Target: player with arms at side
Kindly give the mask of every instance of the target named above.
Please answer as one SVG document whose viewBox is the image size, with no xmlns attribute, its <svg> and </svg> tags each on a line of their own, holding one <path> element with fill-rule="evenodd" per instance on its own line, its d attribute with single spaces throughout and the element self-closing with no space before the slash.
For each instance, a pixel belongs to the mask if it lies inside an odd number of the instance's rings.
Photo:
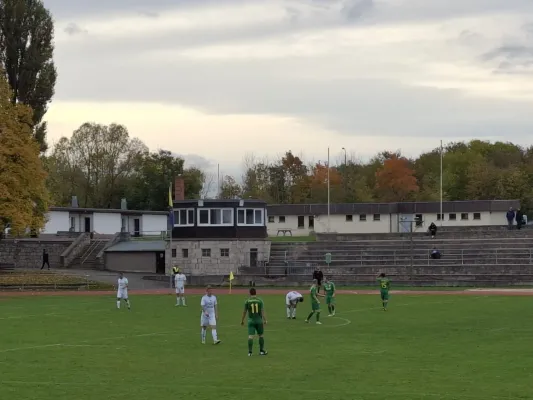
<svg viewBox="0 0 533 400">
<path fill-rule="evenodd" d="M 264 327 L 267 323 L 264 304 L 262 300 L 256 296 L 256 288 L 250 288 L 250 296 L 245 303 L 241 321 L 241 325 L 244 325 L 244 321 L 247 314 L 248 314 L 248 356 L 252 356 L 254 337 L 257 333 L 259 339 L 260 355 L 264 356 L 268 354 L 264 347 Z"/>
<path fill-rule="evenodd" d="M 380 285 L 380 293 L 382 302 L 383 310 L 383 311 L 387 311 L 388 304 L 389 298 L 389 292 L 391 284 L 390 285 L 390 280 L 387 278 L 385 273 L 381 273 L 378 278 L 377 278 Z"/>
<path fill-rule="evenodd" d="M 211 329 L 213 341 L 215 345 L 222 342 L 218 339 L 216 327 L 218 318 L 218 306 L 216 297 L 212 293 L 211 287 L 209 285 L 206 290 L 206 295 L 203 296 L 201 300 L 201 306 L 202 310 L 201 319 L 201 336 L 202 344 L 205 344 L 206 340 L 206 335 L 208 325 Z"/>
<path fill-rule="evenodd" d="M 124 273 L 120 273 L 119 276 L 118 282 L 117 301 L 117 309 L 120 309 L 121 300 L 124 300 L 129 310 L 131 310 L 131 307 L 128 296 L 128 279 L 124 277 Z"/>
<path fill-rule="evenodd" d="M 326 303 L 328 308 L 328 312 L 329 312 L 328 316 L 334 316 L 336 311 L 335 310 L 336 306 L 335 301 L 335 292 L 336 290 L 335 285 L 330 279 L 326 277 L 325 280 L 324 286 L 324 290 L 326 295 Z"/>
<path fill-rule="evenodd" d="M 288 293 L 287 292 L 286 299 L 287 319 L 296 319 L 296 310 L 298 303 L 303 302 L 304 298 L 303 297 L 299 292 L 295 291 L 292 291 Z"/>
<path fill-rule="evenodd" d="M 180 306 L 180 300 L 184 307 L 185 305 L 186 307 L 186 303 L 184 295 L 184 287 L 187 280 L 185 274 L 178 270 L 178 271 L 174 276 L 176 292 L 176 302 L 177 300 L 176 306 Z"/>
<path fill-rule="evenodd" d="M 321 324 L 320 319 L 320 301 L 318 300 L 318 296 L 323 297 L 325 296 L 323 295 L 318 293 L 318 281 L 314 278 L 310 291 L 311 302 L 312 310 L 310 314 L 308 316 L 304 322 L 309 323 L 310 318 L 316 313 L 316 324 Z"/>
</svg>

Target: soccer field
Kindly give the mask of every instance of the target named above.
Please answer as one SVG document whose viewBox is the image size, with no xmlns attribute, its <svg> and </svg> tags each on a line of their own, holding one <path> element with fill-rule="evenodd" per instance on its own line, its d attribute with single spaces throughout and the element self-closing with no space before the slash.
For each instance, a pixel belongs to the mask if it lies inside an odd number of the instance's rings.
<svg viewBox="0 0 533 400">
<path fill-rule="evenodd" d="M 247 357 L 247 331 L 239 325 L 245 295 L 219 295 L 220 318 L 218 331 L 222 344 L 214 347 L 209 332 L 207 345 L 200 344 L 200 296 L 188 296 L 188 307 L 175 307 L 174 296 L 131 296 L 132 311 L 116 309 L 114 297 L 36 297 L 0 298 L 0 400 L 117 400 L 233 399 L 264 400 L 272 398 L 297 400 L 315 398 L 327 399 L 402 400 L 427 399 L 533 399 L 533 338 L 532 297 L 438 296 L 395 295 L 391 297 L 388 313 L 381 311 L 378 295 L 339 295 L 337 299 L 337 317 L 331 317 L 323 310 L 322 325 L 303 323 L 310 306 L 308 299 L 298 307 L 298 320 L 286 320 L 284 294 L 262 296 L 264 300 L 269 321 L 265 334 L 268 356 Z"/>
</svg>

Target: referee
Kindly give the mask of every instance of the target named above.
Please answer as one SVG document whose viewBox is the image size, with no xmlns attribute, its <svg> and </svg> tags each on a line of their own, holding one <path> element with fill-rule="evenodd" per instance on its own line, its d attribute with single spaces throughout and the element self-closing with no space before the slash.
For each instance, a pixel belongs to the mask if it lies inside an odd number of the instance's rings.
<svg viewBox="0 0 533 400">
<path fill-rule="evenodd" d="M 318 266 L 317 266 L 314 272 L 313 273 L 313 280 L 316 280 L 317 282 L 317 293 L 319 293 L 320 292 L 321 284 L 323 280 L 323 273 Z"/>
<path fill-rule="evenodd" d="M 179 267 L 176 267 L 176 266 L 172 268 L 172 288 L 175 288 L 175 277 L 179 272 L 180 271 Z"/>
</svg>

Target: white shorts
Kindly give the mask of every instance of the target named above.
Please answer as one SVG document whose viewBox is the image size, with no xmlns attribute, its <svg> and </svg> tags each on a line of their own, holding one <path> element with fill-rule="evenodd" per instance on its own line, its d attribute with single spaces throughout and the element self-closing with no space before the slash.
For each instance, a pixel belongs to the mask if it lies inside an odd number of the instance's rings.
<svg viewBox="0 0 533 400">
<path fill-rule="evenodd" d="M 184 294 L 184 288 L 183 286 L 179 286 L 174 290 L 176 290 L 176 294 Z"/>
<path fill-rule="evenodd" d="M 202 313 L 201 316 L 201 326 L 216 326 L 216 319 L 214 315 L 209 316 L 209 317 Z"/>
<path fill-rule="evenodd" d="M 119 289 L 117 293 L 117 299 L 128 299 L 128 290 L 126 289 Z"/>
</svg>

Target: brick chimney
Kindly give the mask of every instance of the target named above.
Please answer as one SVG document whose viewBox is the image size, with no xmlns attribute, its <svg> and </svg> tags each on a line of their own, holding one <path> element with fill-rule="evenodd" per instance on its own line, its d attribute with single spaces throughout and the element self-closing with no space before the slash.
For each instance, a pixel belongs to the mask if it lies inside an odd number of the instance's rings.
<svg viewBox="0 0 533 400">
<path fill-rule="evenodd" d="M 180 201 L 185 199 L 185 191 L 184 182 L 183 178 L 179 177 L 175 179 L 174 186 L 174 201 Z"/>
</svg>

